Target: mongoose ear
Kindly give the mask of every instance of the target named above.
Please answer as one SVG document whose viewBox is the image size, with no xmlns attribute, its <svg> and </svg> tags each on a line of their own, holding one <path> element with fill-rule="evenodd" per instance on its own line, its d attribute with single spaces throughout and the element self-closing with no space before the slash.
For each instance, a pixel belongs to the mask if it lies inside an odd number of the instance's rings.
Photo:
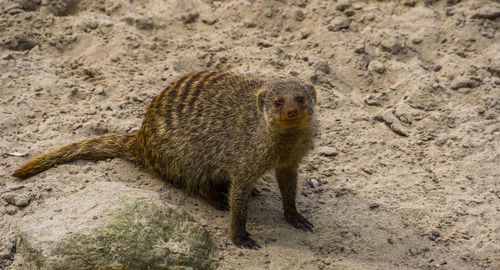
<svg viewBox="0 0 500 270">
<path fill-rule="evenodd" d="M 262 90 L 264 91 L 260 91 L 257 95 L 257 102 L 258 108 L 260 112 L 263 112 L 264 110 L 265 101 L 266 91 Z"/>
<path fill-rule="evenodd" d="M 315 87 L 309 84 L 306 87 L 308 91 L 310 97 L 311 97 L 313 105 L 317 103 L 317 99 Z"/>
</svg>

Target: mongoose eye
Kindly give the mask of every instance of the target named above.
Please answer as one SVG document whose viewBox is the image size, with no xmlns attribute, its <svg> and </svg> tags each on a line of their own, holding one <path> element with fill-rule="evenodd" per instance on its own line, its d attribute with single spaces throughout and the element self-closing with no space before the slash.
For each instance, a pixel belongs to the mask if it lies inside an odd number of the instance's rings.
<svg viewBox="0 0 500 270">
<path fill-rule="evenodd" d="M 279 107 L 283 104 L 282 103 L 281 101 L 275 101 L 275 105 Z"/>
<path fill-rule="evenodd" d="M 304 98 L 301 96 L 300 96 L 296 98 L 296 101 L 299 103 L 303 103 L 304 102 Z"/>
</svg>

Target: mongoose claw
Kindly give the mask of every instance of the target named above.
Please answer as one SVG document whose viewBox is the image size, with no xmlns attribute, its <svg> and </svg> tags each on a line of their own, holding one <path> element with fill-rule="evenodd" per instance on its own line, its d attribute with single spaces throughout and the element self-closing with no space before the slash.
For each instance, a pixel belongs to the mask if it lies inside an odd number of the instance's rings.
<svg viewBox="0 0 500 270">
<path fill-rule="evenodd" d="M 312 232 L 313 230 L 311 229 L 315 226 L 303 216 L 300 214 L 296 212 L 292 212 L 294 213 L 285 213 L 285 218 L 286 216 L 287 221 L 295 227 L 299 229 L 300 229 Z"/>
<path fill-rule="evenodd" d="M 257 244 L 257 242 L 250 238 L 248 233 L 244 234 L 246 235 L 241 236 L 237 236 L 233 237 L 233 242 L 237 247 L 242 248 L 254 250 L 257 250 L 261 248 L 261 246 Z"/>
</svg>

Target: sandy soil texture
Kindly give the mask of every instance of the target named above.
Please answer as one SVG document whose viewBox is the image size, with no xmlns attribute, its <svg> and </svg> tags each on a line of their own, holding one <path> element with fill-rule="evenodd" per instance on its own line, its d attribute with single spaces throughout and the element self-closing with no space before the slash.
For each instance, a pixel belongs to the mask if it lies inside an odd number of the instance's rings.
<svg viewBox="0 0 500 270">
<path fill-rule="evenodd" d="M 97 181 L 124 182 L 131 186 L 160 192 L 162 198 L 189 213 L 209 231 L 219 249 L 218 256 L 220 269 L 500 269 L 500 33 L 500 2 L 484 0 L 441 0 L 360 1 L 292 0 L 288 1 L 240 0 L 133 0 L 0 0 L 0 269 L 19 269 L 11 263 L 16 247 L 17 228 L 21 218 L 41 207 L 48 198 L 65 197 Z M 248 225 L 250 233 L 263 247 L 257 251 L 240 250 L 231 244 L 228 237 L 228 213 L 213 209 L 202 200 L 188 195 L 124 160 L 80 161 L 58 166 L 24 181 L 12 178 L 9 174 L 29 157 L 55 146 L 108 132 L 130 132 L 139 128 L 147 103 L 178 75 L 201 69 L 227 69 L 243 73 L 296 76 L 316 85 L 319 101 L 316 112 L 321 126 L 314 150 L 300 168 L 298 207 L 316 225 L 313 233 L 298 231 L 288 224 L 283 217 L 277 184 L 271 175 L 264 177 L 258 187 L 262 194 L 250 200 Z"/>
</svg>

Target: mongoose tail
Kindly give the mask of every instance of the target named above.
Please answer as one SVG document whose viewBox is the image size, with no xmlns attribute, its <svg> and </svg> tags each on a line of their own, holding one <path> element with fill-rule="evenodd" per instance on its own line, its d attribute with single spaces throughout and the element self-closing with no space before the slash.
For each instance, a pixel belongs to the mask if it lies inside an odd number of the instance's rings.
<svg viewBox="0 0 500 270">
<path fill-rule="evenodd" d="M 32 158 L 12 173 L 12 176 L 24 179 L 46 170 L 56 165 L 70 162 L 79 159 L 83 159 L 100 160 L 109 158 L 120 157 L 132 161 L 136 160 L 133 149 L 136 143 L 137 133 L 122 134 L 113 133 L 87 139 L 80 141 L 67 144 L 40 154 Z"/>
</svg>

